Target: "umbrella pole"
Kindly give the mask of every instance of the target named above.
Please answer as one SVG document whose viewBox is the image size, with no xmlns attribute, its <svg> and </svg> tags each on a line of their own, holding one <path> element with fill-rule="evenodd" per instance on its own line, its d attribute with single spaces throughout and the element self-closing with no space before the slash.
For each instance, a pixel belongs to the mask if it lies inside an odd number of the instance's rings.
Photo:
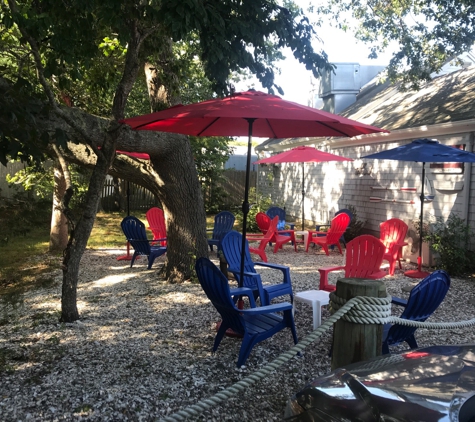
<svg viewBox="0 0 475 422">
<path fill-rule="evenodd" d="M 253 124 L 256 119 L 252 118 L 248 118 L 247 120 L 249 124 L 248 139 L 248 146 L 246 166 L 245 190 L 244 197 L 244 201 L 242 205 L 243 218 L 242 237 L 241 257 L 240 274 L 239 283 L 239 287 L 243 286 L 244 269 L 244 265 L 245 261 L 244 256 L 246 240 L 247 224 L 247 218 L 249 211 L 249 184 L 250 174 L 251 154 L 251 150 L 252 132 Z M 241 296 L 238 301 L 242 301 Z"/>
<path fill-rule="evenodd" d="M 418 269 L 414 270 L 406 271 L 404 274 L 409 277 L 414 278 L 423 278 L 430 274 L 426 271 L 422 271 L 422 260 L 423 226 L 423 212 L 424 198 L 425 176 L 425 161 L 422 164 L 422 183 L 420 199 L 421 200 L 420 223 L 420 229 L 419 250 L 419 254 L 417 260 L 418 265 Z"/>
<path fill-rule="evenodd" d="M 304 231 L 304 220 L 305 222 L 304 213 L 304 206 L 305 192 L 304 185 L 305 181 L 304 168 L 305 164 L 306 163 L 302 162 L 302 231 Z"/>
<path fill-rule="evenodd" d="M 422 169 L 422 183 L 420 200 L 421 200 L 420 222 L 420 238 L 419 249 L 418 266 L 418 270 L 421 271 L 422 259 L 422 254 L 423 232 L 423 211 L 424 199 L 425 177 L 425 162 L 423 162 Z"/>
</svg>

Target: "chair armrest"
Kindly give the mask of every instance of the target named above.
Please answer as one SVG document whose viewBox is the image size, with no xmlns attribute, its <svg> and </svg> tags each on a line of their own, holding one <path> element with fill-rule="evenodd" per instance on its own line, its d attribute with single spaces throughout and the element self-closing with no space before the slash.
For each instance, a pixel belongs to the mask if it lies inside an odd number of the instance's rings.
<svg viewBox="0 0 475 422">
<path fill-rule="evenodd" d="M 238 288 L 234 288 L 230 289 L 232 297 L 233 296 L 247 296 L 249 299 L 250 304 L 251 308 L 256 308 L 256 305 L 254 297 L 254 293 L 252 289 L 245 287 L 236 287 Z"/>
<path fill-rule="evenodd" d="M 318 269 L 319 273 L 321 271 L 329 273 L 328 272 L 343 270 L 347 267 L 343 266 L 337 266 L 333 267 L 323 267 Z"/>
<path fill-rule="evenodd" d="M 309 231 L 309 237 L 310 237 L 316 234 L 317 235 L 327 235 L 328 233 L 329 232 L 317 231 Z"/>
<path fill-rule="evenodd" d="M 392 296 L 392 298 L 391 303 L 396 305 L 406 307 L 407 305 L 407 300 L 398 297 Z"/>
<path fill-rule="evenodd" d="M 280 312 L 290 310 L 292 309 L 292 304 L 288 302 L 284 302 L 280 303 L 264 306 L 254 308 L 250 309 L 246 309 L 242 310 L 243 313 L 251 315 L 266 314 L 276 312 Z"/>
<path fill-rule="evenodd" d="M 290 274 L 290 268 L 287 266 L 278 264 L 270 263 L 258 262 L 254 262 L 254 265 L 264 267 L 281 271 L 283 274 L 283 283 L 291 283 Z"/>
<path fill-rule="evenodd" d="M 261 276 L 259 274 L 254 272 L 250 272 L 244 271 L 243 274 L 245 276 L 253 277 L 257 276 Z M 234 274 L 240 274 L 240 269 L 230 268 L 228 268 L 228 271 Z"/>
<path fill-rule="evenodd" d="M 165 241 L 168 239 L 166 238 L 159 238 L 161 239 L 156 239 L 148 240 L 148 242 L 152 242 Z"/>
<path fill-rule="evenodd" d="M 276 269 L 285 272 L 289 271 L 289 267 L 287 266 L 273 263 L 255 262 L 254 261 L 254 266 L 258 266 L 265 267 L 273 269 Z"/>
</svg>

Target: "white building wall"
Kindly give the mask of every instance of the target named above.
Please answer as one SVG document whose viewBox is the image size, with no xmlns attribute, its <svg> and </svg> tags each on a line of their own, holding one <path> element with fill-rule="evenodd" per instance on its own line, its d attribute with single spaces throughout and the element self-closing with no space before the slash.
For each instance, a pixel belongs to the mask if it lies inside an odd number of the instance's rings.
<svg viewBox="0 0 475 422">
<path fill-rule="evenodd" d="M 386 144 L 383 148 L 379 145 L 348 147 L 328 150 L 320 145 L 318 149 L 355 159 L 351 162 L 305 163 L 305 212 L 306 228 L 318 223 L 327 223 L 339 209 L 354 205 L 359 220 L 366 221 L 365 231 L 379 235 L 379 223 L 396 216 L 409 224 L 420 219 L 420 191 L 422 183 L 422 163 L 385 160 L 365 160 L 360 157 L 385 149 L 389 149 L 410 141 Z M 439 174 L 433 173 L 428 162 L 426 168 L 426 176 L 435 196 L 433 202 L 424 202 L 424 217 L 441 216 L 446 219 L 452 211 L 463 219 L 467 214 L 470 225 L 475 228 L 475 177 L 470 177 L 473 165 L 465 163 L 464 174 Z M 287 214 L 300 221 L 302 210 L 302 167 L 300 163 L 278 164 L 280 171 L 274 171 L 272 166 L 259 166 L 259 191 L 270 196 L 274 204 L 286 207 Z M 471 141 L 471 134 L 438 137 L 439 142 L 451 145 L 461 143 L 468 145 Z M 397 187 L 417 187 L 417 193 L 392 190 L 372 190 L 370 186 Z M 386 199 L 413 200 L 413 204 L 385 202 L 369 202 L 372 196 Z M 425 187 L 425 193 L 430 194 Z"/>
</svg>

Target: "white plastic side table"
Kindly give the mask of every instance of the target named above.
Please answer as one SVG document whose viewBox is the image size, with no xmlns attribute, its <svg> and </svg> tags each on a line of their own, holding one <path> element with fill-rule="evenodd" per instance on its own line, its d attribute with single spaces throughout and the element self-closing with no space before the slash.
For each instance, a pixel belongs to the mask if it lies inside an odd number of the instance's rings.
<svg viewBox="0 0 475 422">
<path fill-rule="evenodd" d="M 309 232 L 308 230 L 295 230 L 294 233 L 296 235 L 302 235 L 303 237 L 303 244 L 305 248 L 308 240 Z"/>
<path fill-rule="evenodd" d="M 317 329 L 321 324 L 321 306 L 329 305 L 329 298 L 330 292 L 322 290 L 309 290 L 296 293 L 294 297 L 294 301 L 298 301 L 312 305 L 313 317 L 313 330 Z"/>
</svg>

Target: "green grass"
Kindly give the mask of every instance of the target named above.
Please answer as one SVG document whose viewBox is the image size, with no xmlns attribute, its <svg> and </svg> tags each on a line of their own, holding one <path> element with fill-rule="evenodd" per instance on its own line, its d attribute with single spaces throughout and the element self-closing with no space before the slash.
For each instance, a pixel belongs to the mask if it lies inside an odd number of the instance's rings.
<svg viewBox="0 0 475 422">
<path fill-rule="evenodd" d="M 120 213 L 116 212 L 110 213 L 104 213 L 102 212 L 97 214 L 93 229 L 90 236 L 87 247 L 92 248 L 115 248 L 124 246 L 126 242 L 124 235 L 120 227 L 120 223 L 126 215 L 125 213 Z M 146 224 L 145 212 L 139 211 L 132 214 Z"/>
<path fill-rule="evenodd" d="M 51 272 L 58 269 L 61 264 L 62 257 L 60 253 L 53 254 L 49 253 L 50 205 L 48 204 L 42 210 L 9 209 L 0 216 L 0 225 L 3 229 L 0 235 L 0 240 L 6 237 L 5 233 L 8 233 L 8 239 L 0 243 L 0 293 L 1 299 L 7 300 L 31 288 L 48 286 L 53 282 Z M 122 213 L 105 213 L 101 212 L 97 215 L 87 248 L 113 248 L 125 246 L 125 237 L 119 225 L 126 214 Z M 134 215 L 146 224 L 145 211 L 133 211 Z M 208 215 L 207 220 L 207 227 L 212 229 L 214 222 L 214 215 Z M 28 215 L 34 215 L 35 219 L 28 220 Z M 6 229 L 12 227 L 16 228 L 14 232 Z"/>
</svg>

